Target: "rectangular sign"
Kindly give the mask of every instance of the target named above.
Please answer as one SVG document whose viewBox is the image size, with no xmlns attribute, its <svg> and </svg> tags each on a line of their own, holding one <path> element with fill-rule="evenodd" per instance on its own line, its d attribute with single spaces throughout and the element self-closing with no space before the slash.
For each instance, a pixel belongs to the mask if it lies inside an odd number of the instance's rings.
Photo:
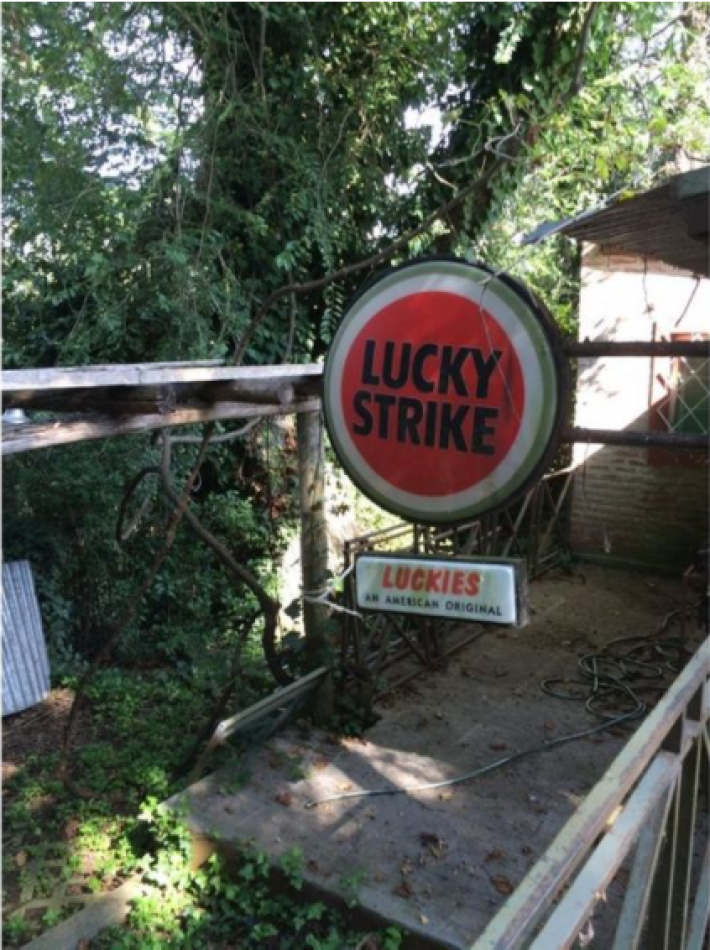
<svg viewBox="0 0 710 950">
<path fill-rule="evenodd" d="M 522 625 L 527 621 L 525 605 L 525 576 L 522 562 L 502 559 L 439 559 L 422 556 L 372 555 L 359 556 L 356 566 L 357 606 L 366 610 L 414 614 L 452 620 Z"/>
</svg>

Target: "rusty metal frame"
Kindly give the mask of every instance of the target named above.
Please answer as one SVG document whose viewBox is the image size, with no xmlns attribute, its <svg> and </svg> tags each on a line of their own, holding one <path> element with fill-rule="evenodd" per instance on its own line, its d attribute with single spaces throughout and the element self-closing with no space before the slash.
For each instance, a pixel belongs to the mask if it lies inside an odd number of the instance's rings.
<svg viewBox="0 0 710 950">
<path fill-rule="evenodd" d="M 571 358 L 625 357 L 646 357 L 650 358 L 673 357 L 708 357 L 708 341 L 669 340 L 642 341 L 586 340 L 577 342 L 569 342 L 563 345 L 564 354 Z"/>
<path fill-rule="evenodd" d="M 563 353 L 569 359 L 594 358 L 647 358 L 652 359 L 665 357 L 708 358 L 710 354 L 710 346 L 707 340 L 673 340 L 639 341 L 587 340 L 576 342 L 571 340 L 563 345 Z M 652 431 L 592 429 L 568 426 L 561 432 L 562 443 L 582 443 L 618 446 L 633 448 L 658 448 L 707 453 L 709 448 L 708 433 L 692 434 L 669 431 Z"/>
<path fill-rule="evenodd" d="M 350 612 L 345 614 L 340 659 L 341 667 L 351 678 L 367 684 L 371 696 L 382 695 L 427 670 L 434 668 L 444 659 L 481 635 L 486 626 L 476 623 L 391 614 L 358 614 L 353 566 L 358 556 L 365 553 L 399 553 L 447 556 L 522 558 L 526 563 L 528 579 L 533 579 L 564 560 L 568 553 L 566 503 L 574 474 L 573 467 L 548 474 L 513 505 L 458 526 L 446 528 L 401 523 L 346 541 L 344 549 L 345 587 L 345 604 Z M 404 660 L 414 661 L 414 669 L 405 670 L 403 676 L 394 677 Z"/>
</svg>

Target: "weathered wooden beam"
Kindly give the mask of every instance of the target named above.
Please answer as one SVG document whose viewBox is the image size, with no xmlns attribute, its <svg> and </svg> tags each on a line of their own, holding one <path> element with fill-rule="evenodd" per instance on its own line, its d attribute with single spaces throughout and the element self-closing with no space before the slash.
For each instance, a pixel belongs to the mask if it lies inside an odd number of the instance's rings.
<svg viewBox="0 0 710 950">
<path fill-rule="evenodd" d="M 65 902 L 69 906 L 73 905 L 78 908 L 73 915 L 24 945 L 23 950 L 59 950 L 59 948 L 72 948 L 88 945 L 93 938 L 109 927 L 120 925 L 128 915 L 136 899 L 149 893 L 149 888 L 144 885 L 140 877 L 134 877 L 116 889 L 93 899 L 82 910 L 80 897 L 70 898 Z"/>
<path fill-rule="evenodd" d="M 106 389 L 83 388 L 74 390 L 46 390 L 35 391 L 23 390 L 4 394 L 4 408 L 19 408 L 30 411 L 69 412 L 95 412 L 113 415 L 166 413 L 175 410 L 178 402 L 178 393 L 175 386 L 143 386 Z"/>
<path fill-rule="evenodd" d="M 2 391 L 7 394 L 22 391 L 32 392 L 69 389 L 149 386 L 206 383 L 226 381 L 243 383 L 246 387 L 253 382 L 290 382 L 305 381 L 322 376 L 322 364 L 298 364 L 238 367 L 204 361 L 193 363 L 135 364 L 76 367 L 60 367 L 5 371 L 2 380 Z"/>
<path fill-rule="evenodd" d="M 707 435 L 699 435 L 674 432 L 663 432 L 628 430 L 608 430 L 574 427 L 563 430 L 561 440 L 570 443 L 583 443 L 644 448 L 660 448 L 677 449 L 708 452 L 709 443 Z"/>
<path fill-rule="evenodd" d="M 274 729 L 280 728 L 293 714 L 294 704 L 318 688 L 321 682 L 330 678 L 330 668 L 322 666 L 286 686 L 278 689 L 269 696 L 231 717 L 220 722 L 216 727 L 212 736 L 197 760 L 190 775 L 190 784 L 194 783 L 201 775 L 206 762 L 219 746 L 239 732 L 249 729 L 266 718 L 279 714 L 273 723 Z"/>
<path fill-rule="evenodd" d="M 320 411 L 299 414 L 297 421 L 297 438 L 299 473 L 301 534 L 301 564 L 304 599 L 303 611 L 307 653 L 313 663 L 322 663 L 327 650 L 326 622 L 328 618 L 328 607 L 319 600 L 326 588 L 328 580 L 328 534 L 325 507 L 325 469 L 324 432 Z M 322 723 L 332 718 L 334 701 L 332 681 L 328 676 L 318 692 L 314 709 L 316 720 Z"/>
<path fill-rule="evenodd" d="M 303 384 L 295 385 L 291 382 L 255 381 L 246 384 L 236 381 L 216 383 L 211 383 L 200 386 L 196 392 L 199 397 L 209 402 L 244 402 L 289 405 L 297 398 L 317 395 L 315 388 L 320 386 L 320 380 L 317 379 L 307 387 Z"/>
<path fill-rule="evenodd" d="M 287 406 L 254 404 L 218 403 L 202 408 L 180 408 L 165 414 L 143 414 L 115 417 L 98 415 L 33 423 L 4 425 L 3 430 L 2 454 L 6 455 L 120 435 L 134 434 L 163 428 L 215 421 L 225 421 L 312 411 L 319 409 L 321 402 L 317 399 L 297 401 Z"/>
<path fill-rule="evenodd" d="M 321 378 L 313 377 L 306 381 L 288 382 L 256 381 L 246 384 L 242 382 L 227 382 L 131 387 L 87 388 L 61 390 L 17 391 L 4 394 L 4 408 L 34 411 L 83 413 L 92 412 L 115 416 L 126 415 L 164 413 L 183 408 L 198 408 L 216 403 L 241 403 L 289 406 L 296 401 L 320 396 Z"/>
<path fill-rule="evenodd" d="M 17 408 L 30 411 L 63 412 L 94 412 L 111 415 L 166 413 L 181 408 L 196 408 L 217 403 L 243 403 L 290 406 L 294 401 L 320 396 L 321 378 L 312 378 L 305 383 L 299 380 L 296 384 L 290 382 L 256 381 L 246 384 L 242 382 L 227 382 L 131 387 L 87 388 L 61 390 L 17 391 L 4 394 L 4 409 Z"/>
<path fill-rule="evenodd" d="M 668 357 L 707 358 L 710 354 L 710 344 L 706 341 L 625 341 L 603 340 L 595 341 L 586 340 L 566 343 L 563 348 L 565 355 L 572 358 L 617 357 L 642 357 L 655 358 Z"/>
</svg>

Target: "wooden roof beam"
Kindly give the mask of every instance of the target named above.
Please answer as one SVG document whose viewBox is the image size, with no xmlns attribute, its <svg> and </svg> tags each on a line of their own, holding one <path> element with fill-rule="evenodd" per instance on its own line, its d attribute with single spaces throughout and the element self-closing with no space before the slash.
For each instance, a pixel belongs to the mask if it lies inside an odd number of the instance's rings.
<svg viewBox="0 0 710 950">
<path fill-rule="evenodd" d="M 205 361 L 192 363 L 121 364 L 78 367 L 58 367 L 7 371 L 3 374 L 2 392 L 8 395 L 20 392 L 32 392 L 123 387 L 176 386 L 180 384 L 204 385 L 213 383 L 232 382 L 246 389 L 253 385 L 289 383 L 296 386 L 322 377 L 323 365 L 314 363 L 295 365 L 291 364 L 259 366 L 231 366 Z"/>
<path fill-rule="evenodd" d="M 48 421 L 17 424 L 4 424 L 3 429 L 2 456 L 56 446 L 101 439 L 121 435 L 137 434 L 170 427 L 217 421 L 239 420 L 317 410 L 321 407 L 319 398 L 301 399 L 288 404 L 232 403 L 219 402 L 205 407 L 181 407 L 169 412 L 116 416 L 95 414 Z"/>
</svg>

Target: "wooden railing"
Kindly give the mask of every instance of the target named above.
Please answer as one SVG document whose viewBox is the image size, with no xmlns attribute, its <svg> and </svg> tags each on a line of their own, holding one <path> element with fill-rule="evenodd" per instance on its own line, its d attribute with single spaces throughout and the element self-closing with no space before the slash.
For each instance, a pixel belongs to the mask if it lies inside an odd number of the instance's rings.
<svg viewBox="0 0 710 950">
<path fill-rule="evenodd" d="M 706 945 L 710 899 L 710 888 L 707 814 L 710 694 L 707 681 L 710 670 L 710 642 L 708 638 L 583 803 L 477 941 L 471 950 L 560 950 L 576 946 L 608 947 L 612 950 L 702 950 Z M 625 887 L 619 885 L 617 874 L 621 868 L 628 877 Z M 616 900 L 605 899 L 616 878 Z M 594 938 L 594 930 L 604 933 L 600 942 Z"/>
</svg>

